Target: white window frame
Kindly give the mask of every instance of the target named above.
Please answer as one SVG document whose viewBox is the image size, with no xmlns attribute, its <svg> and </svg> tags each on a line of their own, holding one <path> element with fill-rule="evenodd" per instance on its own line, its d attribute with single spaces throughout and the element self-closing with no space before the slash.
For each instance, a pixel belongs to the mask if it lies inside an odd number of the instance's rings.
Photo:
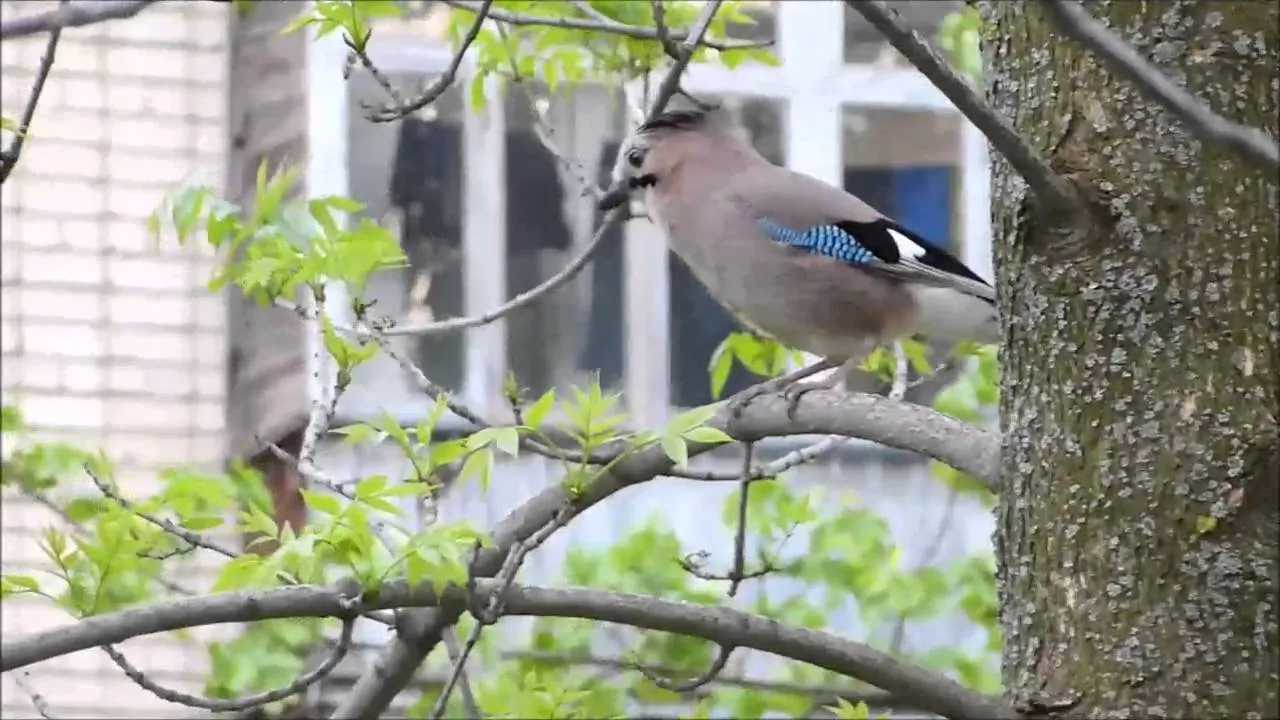
<svg viewBox="0 0 1280 720">
<path fill-rule="evenodd" d="M 962 122 L 958 239 L 962 259 L 982 276 L 991 277 L 988 150 L 985 139 L 922 74 L 912 68 L 894 68 L 844 62 L 844 4 L 835 0 L 777 3 L 778 67 L 747 65 L 732 71 L 718 64 L 690 66 L 681 86 L 693 94 L 732 95 L 785 101 L 785 165 L 839 186 L 843 175 L 843 111 L 847 106 L 951 113 Z M 642 425 L 660 423 L 674 411 L 669 402 L 670 365 L 668 253 L 651 222 L 638 218 L 625 227 L 624 384 L 632 416 Z M 484 109 L 464 113 L 464 163 L 480 172 L 465 172 L 463 245 L 464 313 L 475 316 L 500 305 L 507 299 L 506 275 L 505 184 L 489 181 L 505 172 L 505 117 L 502 97 L 491 83 Z M 349 93 L 342 74 L 347 52 L 336 34 L 310 44 L 308 52 L 308 163 L 306 179 L 308 197 L 350 193 L 347 161 Z M 471 406 L 498 412 L 507 359 L 505 318 L 464 333 L 465 379 L 461 393 Z M 443 73 L 451 61 L 451 49 L 426 39 L 385 36 L 370 44 L 370 57 L 385 73 Z M 341 318 L 349 311 L 344 290 L 335 286 L 327 292 L 327 309 Z M 468 83 L 474 72 L 469 57 L 460 68 L 458 83 Z M 642 83 L 628 84 L 628 95 L 636 98 Z"/>
</svg>

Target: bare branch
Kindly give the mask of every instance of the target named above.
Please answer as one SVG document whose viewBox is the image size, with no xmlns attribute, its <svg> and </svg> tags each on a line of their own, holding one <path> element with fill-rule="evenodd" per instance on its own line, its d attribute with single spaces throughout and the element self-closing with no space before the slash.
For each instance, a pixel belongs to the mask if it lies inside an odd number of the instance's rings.
<svg viewBox="0 0 1280 720">
<path fill-rule="evenodd" d="M 453 84 L 466 52 L 477 38 L 494 0 L 483 0 L 475 11 L 476 17 L 468 32 L 455 52 L 447 69 L 428 87 L 411 100 L 401 101 L 398 93 L 394 88 L 377 70 L 363 49 L 358 49 L 348 38 L 348 46 L 357 55 L 395 102 L 395 106 L 381 108 L 367 115 L 368 119 L 374 122 L 389 122 L 402 118 L 427 106 L 439 98 Z"/>
<path fill-rule="evenodd" d="M 242 698 L 230 700 L 211 699 L 187 694 L 159 685 L 130 663 L 119 650 L 109 644 L 100 647 L 118 667 L 136 684 L 165 701 L 218 712 L 238 712 L 262 706 L 298 695 L 331 673 L 350 650 L 354 625 L 354 617 L 348 617 L 343 620 L 341 634 L 335 646 L 321 663 L 283 687 L 250 695 Z"/>
<path fill-rule="evenodd" d="M 24 490 L 23 495 L 58 515 L 74 532 L 82 537 L 88 536 L 89 532 L 86 527 L 73 521 L 64 509 L 51 499 L 43 494 L 33 490 Z M 163 577 L 157 577 L 153 580 L 164 588 L 180 595 L 189 596 L 197 594 L 193 590 L 186 588 Z"/>
<path fill-rule="evenodd" d="M 707 670 L 688 680 L 677 682 L 661 677 L 655 672 L 639 664 L 635 664 L 633 668 L 639 671 L 656 686 L 675 693 L 687 693 L 698 689 L 714 681 L 724 670 L 736 646 L 729 644 L 723 644 L 718 647 L 717 655 Z"/>
<path fill-rule="evenodd" d="M 34 708 L 39 716 L 45 720 L 57 720 L 50 707 L 48 702 L 44 697 L 34 686 L 30 681 L 30 676 L 29 672 L 25 671 L 21 673 L 15 673 L 13 680 L 16 686 L 23 692 L 27 694 Z"/>
<path fill-rule="evenodd" d="M 1043 0 L 1047 13 L 1061 31 L 1105 60 L 1113 70 L 1133 84 L 1138 90 L 1173 114 L 1198 138 L 1208 143 L 1229 148 L 1243 157 L 1249 164 L 1269 172 L 1273 179 L 1280 175 L 1280 144 L 1261 130 L 1233 122 L 1215 113 L 1206 105 L 1177 85 L 1127 43 L 1094 19 L 1081 3 L 1067 0 Z"/>
<path fill-rule="evenodd" d="M 596 12 L 590 14 L 591 19 L 534 16 L 515 13 L 499 9 L 492 9 L 488 15 L 493 19 L 516 26 L 535 26 L 592 31 L 624 36 L 639 39 L 660 39 L 658 29 L 626 24 L 609 19 Z M 726 42 L 702 40 L 700 44 L 719 51 L 771 46 L 773 42 Z M 448 7 L 471 12 L 478 12 L 477 4 L 460 0 L 442 0 Z M 695 30 L 684 32 L 671 30 L 667 36 L 674 41 L 683 41 L 698 34 Z"/>
<path fill-rule="evenodd" d="M 476 316 L 451 318 L 446 320 L 416 324 L 400 325 L 383 329 L 382 334 L 388 337 L 410 335 L 421 336 L 443 334 L 487 325 L 518 309 L 532 304 L 551 292 L 559 288 L 575 277 L 587 265 L 617 222 L 610 222 L 611 217 L 625 214 L 625 207 L 611 214 L 582 252 L 555 275 L 535 287 L 516 296 L 494 309 Z"/>
<path fill-rule="evenodd" d="M 907 664 L 861 643 L 829 633 L 781 625 L 772 620 L 727 607 L 701 606 L 644 596 L 579 588 L 559 589 L 512 585 L 505 594 L 505 615 L 580 618 L 680 634 L 783 656 L 864 681 L 899 696 L 911 697 L 921 709 L 951 718 L 1016 718 L 1006 702 L 969 690 L 939 673 Z M 0 673 L 86 649 L 120 643 L 137 636 L 207 625 L 293 617 L 348 617 L 357 611 L 409 607 L 464 606 L 487 597 L 500 586 L 499 581 L 479 581 L 471 593 L 452 585 L 442 595 L 426 585 L 411 588 L 403 581 L 385 583 L 375 596 L 353 603 L 347 590 L 331 587 L 291 587 L 259 592 L 226 593 L 176 600 L 94 617 L 0 644 Z"/>
<path fill-rule="evenodd" d="M 156 2 L 156 0 L 98 0 L 97 2 L 69 4 L 65 2 L 56 10 L 20 18 L 0 24 L 0 39 L 14 39 L 46 32 L 55 32 L 62 29 L 81 27 L 106 21 L 131 18 Z"/>
<path fill-rule="evenodd" d="M 907 28 L 898 14 L 879 0 L 846 0 L 846 4 L 861 15 L 883 35 L 894 48 L 937 87 L 974 126 L 978 128 L 994 147 L 1026 181 L 1033 194 L 1044 205 L 1056 208 L 1073 209 L 1081 207 L 1081 200 L 1071 185 L 1054 171 L 1043 156 L 999 114 L 916 32 Z"/>
<path fill-rule="evenodd" d="M 716 686 L 734 687 L 760 692 L 772 692 L 808 696 L 814 699 L 814 705 L 833 704 L 838 697 L 854 704 L 865 702 L 871 706 L 892 710 L 919 711 L 909 700 L 879 691 L 853 691 L 843 687 L 749 679 L 740 675 L 728 676 L 722 674 L 713 681 Z M 558 653 L 523 650 L 513 650 L 500 653 L 503 658 L 533 661 L 542 664 L 561 666 L 586 666 L 614 670 L 635 670 L 636 663 L 628 659 L 577 653 Z M 648 666 L 647 670 L 652 673 L 671 675 L 678 671 L 672 668 Z"/>
<path fill-rule="evenodd" d="M 463 676 L 467 659 L 478 642 L 485 627 L 495 624 L 503 612 L 506 596 L 527 556 L 572 517 L 568 512 L 562 512 L 550 523 L 533 536 L 513 547 L 497 576 L 497 583 L 487 598 L 487 602 L 470 605 L 472 615 L 476 622 L 458 657 L 454 660 L 450 674 L 432 712 L 431 720 L 438 720 L 442 718 L 452 691 Z M 472 589 L 471 596 L 475 600 L 474 587 L 479 576 L 473 566 L 467 578 Z M 473 563 L 481 557 L 479 544 L 473 557 Z"/>
<path fill-rule="evenodd" d="M 175 523 L 167 519 L 138 511 L 131 502 L 118 493 L 112 486 L 98 476 L 90 467 L 86 466 L 85 470 L 98 490 L 107 498 L 118 504 L 122 508 L 134 514 L 186 543 L 190 546 L 208 550 L 230 559 L 238 557 L 237 553 L 203 537 L 199 534 L 180 527 Z"/>
<path fill-rule="evenodd" d="M 5 182 L 17 165 L 40 99 L 53 66 L 62 31 L 62 26 L 54 26 L 51 31 L 33 83 L 33 86 L 14 136 L 8 148 L 0 154 L 0 185 Z M 68 0 L 61 0 L 59 12 L 68 8 Z"/>
<path fill-rule="evenodd" d="M 656 35 L 664 50 L 671 59 L 679 59 L 679 48 L 676 41 L 671 35 L 665 23 L 665 8 L 663 0 L 651 0 L 651 10 L 654 21 Z"/>
<path fill-rule="evenodd" d="M 746 441 L 743 445 L 743 463 L 734 547 L 733 563 L 730 575 L 730 584 L 727 594 L 730 598 L 735 597 L 745 577 L 745 565 L 746 539 L 748 520 L 749 492 L 754 480 L 751 474 L 755 443 Z M 728 656 L 727 650 L 723 655 Z"/>
</svg>

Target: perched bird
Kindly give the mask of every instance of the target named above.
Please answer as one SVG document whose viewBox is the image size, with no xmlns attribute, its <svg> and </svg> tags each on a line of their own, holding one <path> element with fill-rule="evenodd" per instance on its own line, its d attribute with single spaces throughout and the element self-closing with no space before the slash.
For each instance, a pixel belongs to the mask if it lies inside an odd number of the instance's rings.
<svg viewBox="0 0 1280 720">
<path fill-rule="evenodd" d="M 823 382 L 789 386 L 790 410 L 805 390 L 835 385 L 877 345 L 915 334 L 945 341 L 996 342 L 999 334 L 994 289 L 955 257 L 843 190 L 769 162 L 719 118 L 702 111 L 669 111 L 640 126 L 620 147 L 610 187 L 599 200 L 601 210 L 613 210 L 641 190 L 650 219 L 662 229 L 672 249 L 719 303 L 748 327 L 792 347 L 823 357 L 818 370 L 843 365 L 846 370 Z M 777 388 L 763 386 L 742 401 Z"/>
</svg>

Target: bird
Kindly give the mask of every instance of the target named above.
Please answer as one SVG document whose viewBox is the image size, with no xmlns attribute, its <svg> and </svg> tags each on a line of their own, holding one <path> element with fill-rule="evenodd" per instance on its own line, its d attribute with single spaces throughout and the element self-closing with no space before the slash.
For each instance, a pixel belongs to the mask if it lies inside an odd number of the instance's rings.
<svg viewBox="0 0 1280 720">
<path fill-rule="evenodd" d="M 598 197 L 599 210 L 612 211 L 641 193 L 650 220 L 660 228 L 670 247 L 719 304 L 751 331 L 822 358 L 818 363 L 740 395 L 733 411 L 738 412 L 755 396 L 781 388 L 788 399 L 788 415 L 793 415 L 801 395 L 813 389 L 836 387 L 876 346 L 918 334 L 946 342 L 996 343 L 999 339 L 999 319 L 994 288 L 952 254 L 842 189 L 769 161 L 714 111 L 681 109 L 663 112 L 636 128 L 620 145 L 608 188 Z M 836 366 L 844 369 L 823 381 L 798 383 L 804 377 Z"/>
</svg>

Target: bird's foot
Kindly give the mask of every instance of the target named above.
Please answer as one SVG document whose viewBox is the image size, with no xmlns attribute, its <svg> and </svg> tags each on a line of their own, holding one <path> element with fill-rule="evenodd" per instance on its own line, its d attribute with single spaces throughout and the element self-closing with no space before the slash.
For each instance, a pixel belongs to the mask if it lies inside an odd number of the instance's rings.
<svg viewBox="0 0 1280 720">
<path fill-rule="evenodd" d="M 795 415 L 803 395 L 816 390 L 826 390 L 834 387 L 834 383 L 823 381 L 814 381 L 793 384 L 785 388 L 782 393 L 783 398 L 786 402 L 786 412 L 789 420 L 795 420 Z"/>
<path fill-rule="evenodd" d="M 726 403 L 726 410 L 732 420 L 740 419 L 747 406 L 753 401 L 758 398 L 776 391 L 780 386 L 772 381 L 767 381 L 751 387 L 741 392 Z"/>
</svg>

